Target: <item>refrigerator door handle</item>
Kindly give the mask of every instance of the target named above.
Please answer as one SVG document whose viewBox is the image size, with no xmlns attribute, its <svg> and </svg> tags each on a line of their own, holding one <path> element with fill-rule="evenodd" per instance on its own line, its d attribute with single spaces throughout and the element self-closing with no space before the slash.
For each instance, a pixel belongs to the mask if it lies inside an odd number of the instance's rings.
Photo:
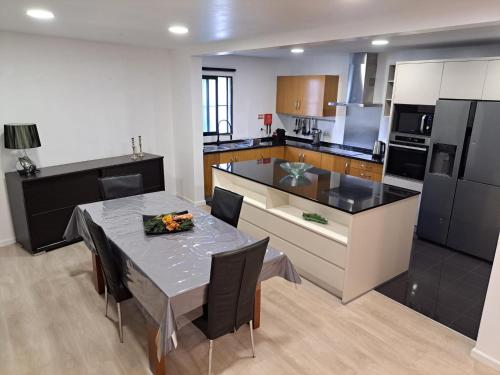
<svg viewBox="0 0 500 375">
<path fill-rule="evenodd" d="M 427 114 L 423 114 L 425 115 L 422 115 L 420 125 L 420 134 L 424 135 L 424 129 L 425 123 L 427 116 Z"/>
</svg>

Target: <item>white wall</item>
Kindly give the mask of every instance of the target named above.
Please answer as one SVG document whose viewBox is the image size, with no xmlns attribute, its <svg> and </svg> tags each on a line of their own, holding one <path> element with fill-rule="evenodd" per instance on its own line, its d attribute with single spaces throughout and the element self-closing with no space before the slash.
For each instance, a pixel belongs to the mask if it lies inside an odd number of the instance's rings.
<svg viewBox="0 0 500 375">
<path fill-rule="evenodd" d="M 219 68 L 233 68 L 237 71 L 233 73 L 224 73 L 233 76 L 233 126 L 233 139 L 253 138 L 266 136 L 262 130 L 264 121 L 258 118 L 259 114 L 269 113 L 273 114 L 273 121 L 272 130 L 283 127 L 281 120 L 275 113 L 276 93 L 276 77 L 280 74 L 286 74 L 289 68 L 287 60 L 264 58 L 258 58 L 238 56 L 219 56 L 215 57 L 203 57 L 202 62 L 203 66 Z M 216 139 L 214 137 L 205 137 L 205 142 Z M 222 137 L 225 141 L 228 137 Z M 203 72 L 209 75 L 210 72 Z"/>
<path fill-rule="evenodd" d="M 238 56 L 203 57 L 203 66 L 223 68 L 235 68 L 234 79 L 234 139 L 261 137 L 266 135 L 259 130 L 263 127 L 263 120 L 258 120 L 258 114 L 273 113 L 273 130 L 279 127 L 287 129 L 287 135 L 310 138 L 293 133 L 294 123 L 294 117 L 283 115 L 277 115 L 275 111 L 276 101 L 276 76 L 281 75 L 294 75 L 323 74 L 340 75 L 339 92 L 339 98 L 345 98 L 347 91 L 347 76 L 349 64 L 349 53 L 339 53 L 326 56 L 295 56 L 285 59 L 261 58 Z M 342 143 L 345 117 L 345 108 L 339 106 L 338 113 L 335 119 L 319 120 L 318 127 L 330 134 L 324 140 L 338 143 Z M 213 140 L 213 137 L 205 137 L 205 141 Z"/>
<path fill-rule="evenodd" d="M 203 154 L 202 109 L 201 58 L 188 56 L 181 51 L 173 52 L 172 69 L 173 86 L 172 101 L 173 131 L 175 136 L 174 148 L 175 154 L 176 184 L 177 194 L 182 197 L 196 204 L 204 202 Z"/>
<path fill-rule="evenodd" d="M 144 151 L 164 155 L 166 159 L 165 171 L 167 188 L 175 188 L 173 181 L 174 168 L 171 129 L 171 109 L 170 54 L 167 50 L 151 49 L 12 33 L 0 32 L 0 125 L 13 122 L 32 122 L 38 125 L 42 147 L 28 152 L 40 167 L 126 154 L 131 152 L 130 137 L 142 135 Z M 15 152 L 3 149 L 3 143 L 0 149 L 0 246 L 14 240 L 5 192 L 4 172 L 15 169 Z"/>
<path fill-rule="evenodd" d="M 475 347 L 472 351 L 472 356 L 484 363 L 487 364 L 500 371 L 500 324 L 500 301 L 498 297 L 500 296 L 500 236 L 493 265 L 481 321 L 479 331 L 477 342 Z"/>
</svg>

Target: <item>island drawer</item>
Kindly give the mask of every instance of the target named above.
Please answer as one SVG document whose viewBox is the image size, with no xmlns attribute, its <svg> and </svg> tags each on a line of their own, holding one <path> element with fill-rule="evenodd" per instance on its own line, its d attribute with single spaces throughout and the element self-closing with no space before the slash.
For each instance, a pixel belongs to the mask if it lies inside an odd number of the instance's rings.
<svg viewBox="0 0 500 375">
<path fill-rule="evenodd" d="M 347 248 L 345 244 L 340 243 L 290 222 L 271 213 L 253 206 L 244 202 L 241 213 L 241 218 L 270 232 L 281 238 L 285 239 L 289 242 L 341 268 L 345 268 Z"/>
<path fill-rule="evenodd" d="M 265 230 L 246 221 L 240 219 L 238 226 L 239 229 L 257 239 L 261 239 L 269 236 L 270 240 L 270 246 L 277 250 L 284 252 L 291 261 L 298 272 L 304 277 L 341 298 L 343 288 L 345 272 L 344 270 L 300 248 L 289 242 L 270 233 Z"/>
</svg>

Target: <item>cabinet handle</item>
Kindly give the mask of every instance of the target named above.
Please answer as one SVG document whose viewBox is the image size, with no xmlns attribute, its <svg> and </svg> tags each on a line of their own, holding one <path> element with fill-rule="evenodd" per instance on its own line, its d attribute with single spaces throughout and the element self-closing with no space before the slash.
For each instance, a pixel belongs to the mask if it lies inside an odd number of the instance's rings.
<svg viewBox="0 0 500 375">
<path fill-rule="evenodd" d="M 348 174 L 348 170 L 349 164 L 350 163 L 346 162 L 345 165 L 344 173 L 347 174 Z"/>
<path fill-rule="evenodd" d="M 262 153 L 260 155 L 262 160 L 263 158 L 264 160 L 264 157 Z"/>
<path fill-rule="evenodd" d="M 301 101 L 299 98 L 298 103 L 298 108 L 296 108 L 300 110 L 301 102 Z"/>
</svg>

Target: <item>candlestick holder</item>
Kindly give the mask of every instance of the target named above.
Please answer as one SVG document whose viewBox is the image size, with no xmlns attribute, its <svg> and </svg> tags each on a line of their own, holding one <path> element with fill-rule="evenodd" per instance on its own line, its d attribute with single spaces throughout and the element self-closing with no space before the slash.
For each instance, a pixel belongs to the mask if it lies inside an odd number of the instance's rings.
<svg viewBox="0 0 500 375">
<path fill-rule="evenodd" d="M 132 137 L 131 139 L 132 151 L 131 159 L 133 160 L 137 160 L 138 158 L 138 156 L 136 152 L 135 139 Z"/>
<path fill-rule="evenodd" d="M 139 155 L 138 153 L 139 158 L 143 158 L 144 156 L 144 154 L 142 150 L 142 137 L 140 136 L 138 136 L 139 142 Z"/>
</svg>

